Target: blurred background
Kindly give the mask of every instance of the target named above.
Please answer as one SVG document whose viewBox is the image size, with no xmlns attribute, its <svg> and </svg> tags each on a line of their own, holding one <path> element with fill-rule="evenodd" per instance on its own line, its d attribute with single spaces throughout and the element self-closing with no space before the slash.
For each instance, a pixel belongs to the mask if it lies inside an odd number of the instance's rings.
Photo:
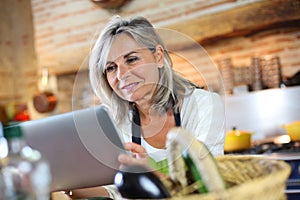
<svg viewBox="0 0 300 200">
<path fill-rule="evenodd" d="M 297 77 L 300 67 L 300 0 L 191 0 L 187 1 L 181 0 L 87 0 L 0 0 L 0 80 L 1 121 L 36 119 L 51 115 L 67 112 L 94 104 L 96 101 L 89 87 L 87 63 L 88 56 L 97 36 L 110 17 L 116 14 L 127 17 L 141 15 L 149 19 L 155 27 L 168 29 L 182 33 L 203 47 L 207 54 L 201 54 L 194 46 L 179 40 L 170 38 L 170 48 L 183 52 L 185 56 L 178 54 L 173 54 L 174 68 L 189 79 L 208 89 L 219 93 L 227 97 L 264 90 L 294 86 L 300 83 Z"/>
</svg>

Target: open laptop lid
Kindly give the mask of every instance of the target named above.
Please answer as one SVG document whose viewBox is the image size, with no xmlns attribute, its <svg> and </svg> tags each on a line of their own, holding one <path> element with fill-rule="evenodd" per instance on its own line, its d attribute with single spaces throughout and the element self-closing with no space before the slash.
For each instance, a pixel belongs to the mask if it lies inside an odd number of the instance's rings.
<svg viewBox="0 0 300 200">
<path fill-rule="evenodd" d="M 39 150 L 48 160 L 50 164 L 52 175 L 52 180 L 51 191 L 66 190 L 104 185 L 113 183 L 114 176 L 120 164 L 117 160 L 118 154 L 127 152 L 123 149 L 123 144 L 119 136 L 117 130 L 112 120 L 106 107 L 102 105 L 96 107 L 84 109 L 40 119 L 22 123 L 21 125 L 24 132 L 27 143 L 33 148 Z"/>
</svg>

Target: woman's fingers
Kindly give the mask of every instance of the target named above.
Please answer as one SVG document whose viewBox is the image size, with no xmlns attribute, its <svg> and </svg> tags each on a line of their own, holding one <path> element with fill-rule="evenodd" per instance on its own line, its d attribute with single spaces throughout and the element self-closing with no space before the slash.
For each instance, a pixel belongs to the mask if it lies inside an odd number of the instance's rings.
<svg viewBox="0 0 300 200">
<path fill-rule="evenodd" d="M 118 158 L 118 160 L 121 164 L 120 168 L 131 165 L 142 165 L 147 166 L 148 164 L 148 156 L 146 152 L 145 148 L 138 144 L 131 142 L 127 142 L 129 143 L 125 143 L 125 149 L 133 153 L 130 155 L 124 154 L 120 154 Z"/>
<path fill-rule="evenodd" d="M 133 157 L 129 155 L 124 154 L 120 154 L 118 157 L 118 161 L 121 163 L 121 167 L 125 166 L 136 165 L 147 165 L 148 163 L 148 159 L 143 158 L 139 158 Z"/>
<path fill-rule="evenodd" d="M 129 143 L 125 143 L 125 149 L 134 153 L 146 153 L 146 152 L 145 148 L 138 144 L 131 142 L 127 142 Z"/>
</svg>

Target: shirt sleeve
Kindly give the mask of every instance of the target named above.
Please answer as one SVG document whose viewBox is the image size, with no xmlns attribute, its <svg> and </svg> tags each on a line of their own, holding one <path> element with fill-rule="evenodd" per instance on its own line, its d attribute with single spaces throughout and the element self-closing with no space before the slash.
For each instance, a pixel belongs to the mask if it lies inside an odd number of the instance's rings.
<svg viewBox="0 0 300 200">
<path fill-rule="evenodd" d="M 225 127 L 225 115 L 224 104 L 220 96 L 216 93 L 209 92 L 204 90 L 197 89 L 189 96 L 185 97 L 181 112 L 182 112 L 181 116 L 182 120 L 182 126 L 188 130 L 199 140 L 203 142 L 214 156 L 223 155 L 224 153 Z"/>
</svg>

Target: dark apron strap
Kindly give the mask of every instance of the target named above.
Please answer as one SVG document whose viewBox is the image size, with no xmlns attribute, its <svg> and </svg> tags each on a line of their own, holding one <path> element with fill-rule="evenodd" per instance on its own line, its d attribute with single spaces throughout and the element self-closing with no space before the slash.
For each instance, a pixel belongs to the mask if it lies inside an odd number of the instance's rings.
<svg viewBox="0 0 300 200">
<path fill-rule="evenodd" d="M 141 135 L 140 120 L 139 113 L 137 109 L 135 109 L 133 113 L 132 131 L 132 142 L 133 142 L 137 144 L 141 144 Z M 180 113 L 177 109 L 175 112 L 174 110 L 174 116 L 176 127 L 180 127 L 181 125 Z"/>
<path fill-rule="evenodd" d="M 134 109 L 133 114 L 132 131 L 132 142 L 136 143 L 137 144 L 141 144 L 141 137 L 140 122 L 140 118 L 139 113 L 137 109 Z"/>
<path fill-rule="evenodd" d="M 180 113 L 178 109 L 177 108 L 174 112 L 174 116 L 176 127 L 180 127 L 181 126 L 181 122 Z"/>
</svg>

